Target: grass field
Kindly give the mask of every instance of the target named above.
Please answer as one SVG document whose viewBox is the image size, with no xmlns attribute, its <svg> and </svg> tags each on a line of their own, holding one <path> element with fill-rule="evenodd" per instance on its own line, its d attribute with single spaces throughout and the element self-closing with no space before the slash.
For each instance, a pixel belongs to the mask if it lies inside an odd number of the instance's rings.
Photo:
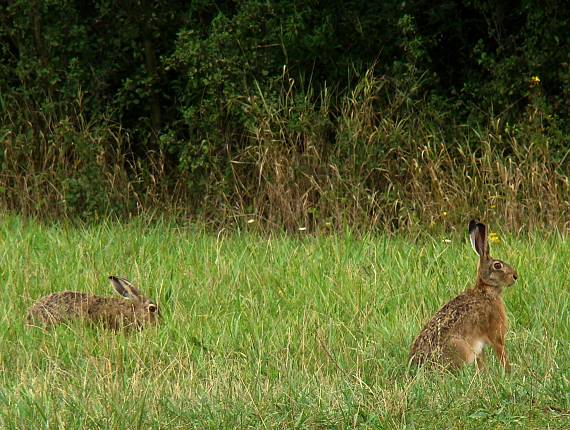
<svg viewBox="0 0 570 430">
<path fill-rule="evenodd" d="M 488 371 L 479 374 L 472 367 L 453 374 L 408 371 L 406 361 L 410 344 L 424 322 L 446 301 L 473 283 L 477 259 L 464 237 L 408 239 L 378 236 L 264 237 L 252 233 L 212 234 L 161 225 L 103 223 L 93 227 L 45 226 L 6 216 L 0 221 L 1 271 L 4 298 L 0 313 L 0 428 L 204 429 L 233 428 L 570 428 L 570 243 L 566 236 L 537 234 L 524 238 L 500 237 L 501 242 L 492 246 L 492 254 L 517 268 L 520 281 L 504 295 L 510 323 L 507 346 L 514 372 L 505 376 L 491 351 L 487 351 Z M 48 333 L 24 327 L 25 310 L 39 297 L 50 292 L 69 289 L 113 295 L 105 277 L 111 274 L 126 276 L 160 304 L 164 319 L 159 327 L 127 336 L 77 325 L 63 326 Z"/>
</svg>

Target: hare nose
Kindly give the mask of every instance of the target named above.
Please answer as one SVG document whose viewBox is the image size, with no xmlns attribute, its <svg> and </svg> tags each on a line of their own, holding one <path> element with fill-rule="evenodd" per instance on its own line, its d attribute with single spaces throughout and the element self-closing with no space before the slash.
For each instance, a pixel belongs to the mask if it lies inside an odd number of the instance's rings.
<svg viewBox="0 0 570 430">
<path fill-rule="evenodd" d="M 517 279 L 517 275 L 515 272 L 512 276 L 514 281 L 518 280 Z"/>
</svg>

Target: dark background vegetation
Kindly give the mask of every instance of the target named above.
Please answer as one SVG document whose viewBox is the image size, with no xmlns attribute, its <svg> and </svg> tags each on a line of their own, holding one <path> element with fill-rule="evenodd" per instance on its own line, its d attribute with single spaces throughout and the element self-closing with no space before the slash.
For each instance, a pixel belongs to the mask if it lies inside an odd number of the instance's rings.
<svg viewBox="0 0 570 430">
<path fill-rule="evenodd" d="M 4 210 L 47 219 L 73 218 L 91 221 L 108 215 L 125 218 L 144 213 L 198 219 L 218 225 L 251 223 L 267 229 L 334 230 L 348 225 L 357 228 L 395 231 L 420 226 L 455 226 L 476 213 L 509 229 L 548 226 L 570 228 L 568 133 L 570 129 L 570 4 L 565 1 L 363 1 L 261 1 L 97 1 L 11 0 L 0 2 L 0 136 L 1 150 L 0 202 Z"/>
</svg>

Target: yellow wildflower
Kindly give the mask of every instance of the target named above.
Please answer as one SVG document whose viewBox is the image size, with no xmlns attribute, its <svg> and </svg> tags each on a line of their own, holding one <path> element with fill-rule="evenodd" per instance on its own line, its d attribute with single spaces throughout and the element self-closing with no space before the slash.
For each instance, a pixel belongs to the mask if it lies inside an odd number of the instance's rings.
<svg viewBox="0 0 570 430">
<path fill-rule="evenodd" d="M 498 235 L 499 234 L 492 232 L 494 233 L 490 233 L 489 238 L 489 242 L 495 244 L 500 243 L 501 241 Z"/>
<path fill-rule="evenodd" d="M 531 86 L 535 86 L 541 83 L 539 76 L 532 76 L 530 80 L 530 82 Z"/>
</svg>

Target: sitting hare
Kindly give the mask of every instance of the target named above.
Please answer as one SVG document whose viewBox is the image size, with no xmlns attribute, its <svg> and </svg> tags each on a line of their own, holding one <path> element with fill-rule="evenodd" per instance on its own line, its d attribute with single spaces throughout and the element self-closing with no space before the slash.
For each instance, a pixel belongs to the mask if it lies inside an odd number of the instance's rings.
<svg viewBox="0 0 570 430">
<path fill-rule="evenodd" d="M 426 362 L 444 367 L 458 368 L 464 364 L 476 361 L 478 369 L 484 368 L 483 349 L 485 345 L 491 345 L 505 370 L 510 372 L 510 367 L 505 349 L 505 336 L 507 329 L 507 320 L 502 295 L 504 287 L 511 286 L 517 279 L 517 273 L 510 265 L 490 257 L 485 225 L 472 220 L 469 224 L 469 234 L 471 243 L 479 258 L 476 284 L 443 306 L 424 327 L 412 345 L 410 355 L 410 363 L 420 365 Z"/>
<path fill-rule="evenodd" d="M 112 330 L 136 328 L 140 329 L 147 325 L 155 324 L 158 319 L 159 311 L 157 305 L 140 294 L 137 288 L 126 279 L 110 276 L 109 279 L 114 288 L 122 297 L 104 297 L 78 292 L 65 291 L 56 293 L 43 297 L 34 304 L 29 311 L 27 321 L 29 325 L 48 328 L 58 324 L 80 320 L 90 323 L 101 325 Z"/>
</svg>

